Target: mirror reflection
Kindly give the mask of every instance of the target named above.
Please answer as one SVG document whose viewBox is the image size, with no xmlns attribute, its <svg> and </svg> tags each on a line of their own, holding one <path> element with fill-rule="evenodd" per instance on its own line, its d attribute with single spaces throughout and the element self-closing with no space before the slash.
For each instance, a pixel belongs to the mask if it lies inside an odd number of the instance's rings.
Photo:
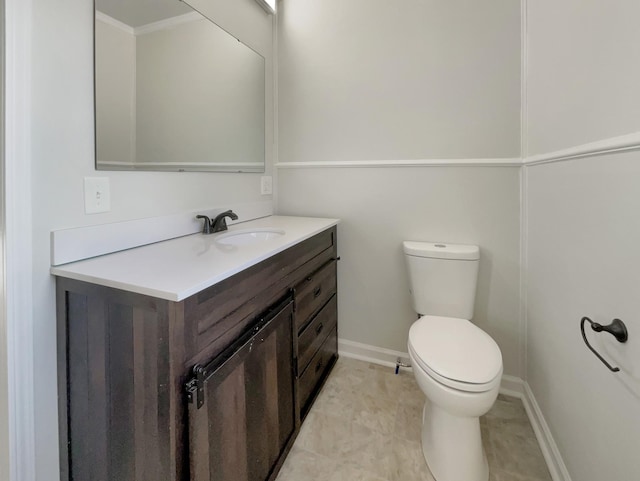
<svg viewBox="0 0 640 481">
<path fill-rule="evenodd" d="M 241 172 L 263 172 L 265 149 L 265 69 L 264 58 L 179 0 L 95 0 L 95 87 L 96 165 L 98 170 L 224 171 Z"/>
</svg>

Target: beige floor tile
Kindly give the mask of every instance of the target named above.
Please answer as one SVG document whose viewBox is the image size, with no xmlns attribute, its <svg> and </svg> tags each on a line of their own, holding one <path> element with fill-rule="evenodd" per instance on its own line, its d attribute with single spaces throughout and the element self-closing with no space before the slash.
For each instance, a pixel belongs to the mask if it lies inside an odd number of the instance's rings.
<svg viewBox="0 0 640 481">
<path fill-rule="evenodd" d="M 403 400 L 399 402 L 396 413 L 395 426 L 395 436 L 401 439 L 409 441 L 420 442 L 421 440 L 422 425 L 421 420 L 422 418 L 423 404 L 408 403 Z"/>
<path fill-rule="evenodd" d="M 391 471 L 389 454 L 391 451 L 391 437 L 371 430 L 370 434 L 366 440 L 361 440 L 358 444 L 358 449 L 346 451 L 341 454 L 338 460 L 340 465 L 355 467 L 370 473 L 374 473 L 386 480 Z"/>
<path fill-rule="evenodd" d="M 495 470 L 490 473 L 490 477 L 489 481 L 542 481 L 538 478 L 535 478 L 524 475 L 522 475 L 506 472 L 499 470 Z"/>
<path fill-rule="evenodd" d="M 424 397 L 411 372 L 402 371 L 396 376 L 393 369 L 346 358 L 340 358 L 307 418 L 289 457 L 276 481 L 433 481 L 421 450 L 421 420 Z M 492 410 L 480 419 L 483 441 L 490 468 L 490 481 L 551 481 L 550 475 L 521 401 L 514 398 L 499 396 Z"/>
<path fill-rule="evenodd" d="M 335 383 L 342 386 L 357 388 L 369 375 L 370 367 L 369 363 L 367 363 L 350 359 L 339 358 L 327 382 Z"/>
<path fill-rule="evenodd" d="M 402 440 L 396 438 L 390 453 L 390 458 L 389 466 L 390 470 L 389 477 L 390 481 L 405 481 L 409 480 L 422 481 L 435 481 L 432 476 L 425 461 L 420 442 Z"/>
<path fill-rule="evenodd" d="M 339 464 L 328 481 L 389 481 L 385 478 L 381 478 L 378 474 L 369 472 L 361 468 L 347 464 Z"/>
<path fill-rule="evenodd" d="M 511 422 L 523 422 L 528 424 L 528 418 L 522 402 L 518 399 L 499 395 L 491 410 L 483 417 L 488 422 L 496 421 Z"/>
<path fill-rule="evenodd" d="M 347 419 L 351 419 L 353 414 L 356 403 L 359 395 L 356 389 L 352 386 L 348 385 L 348 383 L 336 382 L 331 379 L 325 383 L 312 409 L 316 412 L 323 412 L 329 414 L 339 415 Z"/>
<path fill-rule="evenodd" d="M 323 481 L 332 481 L 332 476 L 335 471 L 337 463 L 330 459 L 294 446 L 290 452 L 278 476 L 278 481 L 302 481 L 306 480 Z"/>
<path fill-rule="evenodd" d="M 516 399 L 499 399 L 494 407 L 486 417 L 487 421 L 486 428 L 490 446 L 488 453 L 491 467 L 502 473 L 503 478 L 508 479 L 507 475 L 520 476 L 529 479 L 550 481 L 551 478 L 543 456 L 533 430 L 529 422 L 521 402 Z"/>
<path fill-rule="evenodd" d="M 363 393 L 356 397 L 354 405 L 353 422 L 360 424 L 382 434 L 389 435 L 394 433 L 396 421 L 396 414 L 398 406 L 398 400 L 388 395 L 376 395 L 368 393 Z"/>
<path fill-rule="evenodd" d="M 296 442 L 300 447 L 308 451 L 338 460 L 344 457 L 348 457 L 353 453 L 357 453 L 367 446 L 372 436 L 373 431 L 340 416 L 336 416 L 320 412 L 310 411 L 302 427 Z"/>
<path fill-rule="evenodd" d="M 495 469 L 517 475 L 528 476 L 535 479 L 550 481 L 551 478 L 546 465 L 539 446 L 534 436 L 532 437 L 501 433 L 494 429 L 489 432 L 493 451 Z"/>
</svg>

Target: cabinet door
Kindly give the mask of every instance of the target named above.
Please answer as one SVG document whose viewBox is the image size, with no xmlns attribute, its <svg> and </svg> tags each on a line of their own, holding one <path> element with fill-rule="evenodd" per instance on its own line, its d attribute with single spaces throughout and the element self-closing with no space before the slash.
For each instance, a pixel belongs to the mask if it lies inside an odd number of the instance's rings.
<svg viewBox="0 0 640 481">
<path fill-rule="evenodd" d="M 181 427 L 176 424 L 181 385 L 174 381 L 171 370 L 172 356 L 177 356 L 180 350 L 173 333 L 175 319 L 167 302 L 150 298 L 139 300 L 126 293 L 114 292 L 98 286 L 66 280 L 58 283 L 60 407 L 61 457 L 61 481 L 176 481 L 181 479 L 182 458 L 177 447 L 182 435 Z"/>
<path fill-rule="evenodd" d="M 268 321 L 249 338 L 244 340 L 200 371 L 199 381 L 191 384 L 189 411 L 189 433 L 191 481 L 263 481 L 269 478 L 295 427 L 292 333 L 293 312 L 292 302 L 288 302 Z"/>
</svg>

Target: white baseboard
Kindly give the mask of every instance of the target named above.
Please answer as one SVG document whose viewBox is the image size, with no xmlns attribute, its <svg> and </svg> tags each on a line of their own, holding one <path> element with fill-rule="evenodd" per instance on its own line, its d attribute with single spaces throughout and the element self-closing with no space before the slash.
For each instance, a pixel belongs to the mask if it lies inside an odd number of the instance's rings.
<svg viewBox="0 0 640 481">
<path fill-rule="evenodd" d="M 519 377 L 508 375 L 503 375 L 500 390 L 501 394 L 521 399 L 525 408 L 527 415 L 532 426 L 551 475 L 553 481 L 572 481 L 570 476 L 546 421 L 528 384 Z M 396 351 L 342 339 L 338 339 L 338 355 L 346 357 L 395 368 L 397 357 L 408 361 L 408 353 Z"/>
<path fill-rule="evenodd" d="M 553 481 L 572 481 L 553 436 L 532 391 L 528 383 L 524 383 L 524 395 L 522 398 L 525 409 L 535 433 L 550 472 Z"/>
<path fill-rule="evenodd" d="M 343 339 L 338 339 L 338 354 L 342 356 L 385 366 L 395 368 L 398 356 L 406 363 L 409 359 L 408 353 L 396 351 L 360 343 Z"/>
</svg>

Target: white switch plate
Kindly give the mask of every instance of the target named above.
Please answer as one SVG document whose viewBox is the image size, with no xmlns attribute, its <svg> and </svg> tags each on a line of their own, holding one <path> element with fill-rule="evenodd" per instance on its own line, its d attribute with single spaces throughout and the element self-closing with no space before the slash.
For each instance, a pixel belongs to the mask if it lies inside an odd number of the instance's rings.
<svg viewBox="0 0 640 481">
<path fill-rule="evenodd" d="M 92 214 L 106 212 L 110 212 L 110 197 L 109 178 L 105 177 L 84 177 L 84 184 L 85 206 L 85 214 Z"/>
<path fill-rule="evenodd" d="M 262 176 L 261 179 L 261 194 L 264 195 L 268 195 L 272 194 L 272 176 Z"/>
</svg>

